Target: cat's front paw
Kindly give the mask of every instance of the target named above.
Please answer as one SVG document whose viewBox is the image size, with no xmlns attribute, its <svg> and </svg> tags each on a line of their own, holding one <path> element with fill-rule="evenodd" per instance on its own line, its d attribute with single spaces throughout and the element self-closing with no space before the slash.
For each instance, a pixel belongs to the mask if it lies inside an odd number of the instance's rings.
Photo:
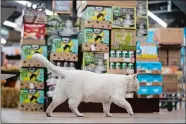
<svg viewBox="0 0 186 124">
<path fill-rule="evenodd" d="M 52 117 L 52 113 L 48 112 L 46 112 L 46 116 L 48 117 Z"/>
<path fill-rule="evenodd" d="M 112 115 L 113 114 L 109 113 L 104 114 L 107 116 L 105 117 L 112 117 Z"/>
<path fill-rule="evenodd" d="M 78 117 L 84 117 L 84 114 L 80 113 L 81 114 L 75 115 Z"/>
<path fill-rule="evenodd" d="M 128 112 L 129 115 L 132 116 L 134 115 L 133 111 Z"/>
</svg>

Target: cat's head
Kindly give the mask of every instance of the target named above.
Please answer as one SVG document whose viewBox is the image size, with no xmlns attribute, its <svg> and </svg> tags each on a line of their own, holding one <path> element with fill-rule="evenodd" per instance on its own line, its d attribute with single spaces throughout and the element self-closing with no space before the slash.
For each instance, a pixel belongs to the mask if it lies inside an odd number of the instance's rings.
<svg viewBox="0 0 186 124">
<path fill-rule="evenodd" d="M 127 88 L 127 92 L 137 92 L 139 88 L 139 82 L 137 78 L 138 73 L 131 75 L 129 75 L 129 78 Z"/>
</svg>

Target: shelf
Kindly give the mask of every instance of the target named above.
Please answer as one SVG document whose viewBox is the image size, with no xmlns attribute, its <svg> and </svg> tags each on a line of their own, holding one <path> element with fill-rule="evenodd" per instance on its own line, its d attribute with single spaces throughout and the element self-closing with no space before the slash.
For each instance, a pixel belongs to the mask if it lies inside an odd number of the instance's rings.
<svg viewBox="0 0 186 124">
<path fill-rule="evenodd" d="M 11 60 L 21 60 L 21 55 L 13 55 L 9 56 L 11 55 L 6 55 L 6 59 Z"/>
<path fill-rule="evenodd" d="M 20 72 L 16 70 L 1 70 L 1 74 L 20 74 Z"/>
<path fill-rule="evenodd" d="M 167 1 L 148 1 L 148 4 L 158 4 L 163 3 L 167 3 Z"/>
</svg>

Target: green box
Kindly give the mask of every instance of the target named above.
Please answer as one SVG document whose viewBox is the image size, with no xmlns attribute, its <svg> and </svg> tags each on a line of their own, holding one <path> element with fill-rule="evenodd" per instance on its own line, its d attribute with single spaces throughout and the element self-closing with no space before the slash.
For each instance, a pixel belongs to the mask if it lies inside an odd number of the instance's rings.
<svg viewBox="0 0 186 124">
<path fill-rule="evenodd" d="M 44 90 L 37 90 L 33 89 L 35 90 L 20 90 L 20 103 L 23 104 L 44 104 Z"/>
<path fill-rule="evenodd" d="M 87 28 L 85 29 L 84 29 L 79 33 L 78 37 L 80 44 L 87 42 L 94 43 L 94 42 L 97 43 L 103 43 L 108 45 L 110 40 L 110 35 L 109 30 L 103 29 Z"/>
<path fill-rule="evenodd" d="M 42 69 L 36 68 L 38 69 L 34 68 L 21 68 L 20 71 L 20 81 L 25 81 L 23 82 L 27 81 L 38 82 L 44 83 L 44 69 Z"/>
<path fill-rule="evenodd" d="M 113 6 L 112 9 L 112 28 L 119 28 L 132 29 L 136 29 L 136 8 L 134 7 L 119 7 Z"/>
<path fill-rule="evenodd" d="M 82 67 L 84 71 L 85 70 L 98 73 L 106 73 L 108 72 L 109 60 L 109 53 L 107 52 L 84 52 L 83 55 L 83 63 Z"/>
<path fill-rule="evenodd" d="M 55 52 L 59 53 L 62 52 L 69 53 L 69 52 L 74 54 L 78 54 L 78 39 L 69 37 L 56 37 L 51 41 L 53 41 L 52 45 L 51 52 Z"/>
<path fill-rule="evenodd" d="M 33 54 L 35 53 L 39 53 L 46 57 L 47 57 L 47 46 L 35 45 L 23 45 L 22 48 L 22 53 L 21 51 L 22 55 L 22 57 L 23 61 L 25 59 L 31 59 Z"/>
<path fill-rule="evenodd" d="M 84 11 L 82 15 L 83 15 L 82 18 L 83 20 L 88 21 L 99 21 L 97 22 L 104 21 L 111 22 L 111 16 L 112 18 L 111 14 L 112 10 L 110 7 L 106 7 L 96 6 L 97 7 L 92 6 L 88 6 Z"/>
</svg>

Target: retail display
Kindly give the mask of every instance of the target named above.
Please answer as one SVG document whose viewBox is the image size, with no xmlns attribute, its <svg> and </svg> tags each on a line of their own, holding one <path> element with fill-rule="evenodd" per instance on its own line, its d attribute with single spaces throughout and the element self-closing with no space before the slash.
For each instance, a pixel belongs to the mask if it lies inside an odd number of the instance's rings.
<svg viewBox="0 0 186 124">
<path fill-rule="evenodd" d="M 83 62 L 82 69 L 85 70 L 94 72 L 99 73 L 107 73 L 108 71 L 108 66 L 109 54 L 107 52 L 103 53 L 99 53 L 95 52 L 97 53 L 91 52 L 84 52 L 83 55 Z"/>
<path fill-rule="evenodd" d="M 72 14 L 72 1 L 64 1 L 52 0 L 52 8 L 54 12 L 61 14 Z"/>
<path fill-rule="evenodd" d="M 76 17 L 71 16 L 67 15 L 49 15 L 51 16 L 47 16 L 47 33 L 46 33 L 47 35 L 60 36 L 74 36 L 74 35 L 76 36 L 79 31 L 79 24 L 80 22 L 78 18 Z"/>
<path fill-rule="evenodd" d="M 24 18 L 23 16 L 24 23 L 39 24 L 45 24 L 47 21 L 46 14 L 45 9 L 46 11 L 46 8 L 44 4 L 37 4 L 35 8 L 34 5 L 31 5 L 29 8 L 26 4 L 26 7 L 24 9 Z"/>
<path fill-rule="evenodd" d="M 111 17 L 112 19 L 111 9 L 110 7 L 94 6 L 88 6 L 82 13 L 83 17 L 82 15 L 81 22 L 81 29 L 85 28 L 86 27 L 95 28 L 110 29 L 111 29 Z"/>
<path fill-rule="evenodd" d="M 113 6 L 112 9 L 112 28 L 121 28 L 132 29 L 136 29 L 136 8 L 128 7 L 119 7 Z"/>
<path fill-rule="evenodd" d="M 45 28 L 45 24 L 38 24 L 40 25 L 36 24 L 38 25 L 34 24 L 24 24 L 24 33 L 22 41 L 22 44 L 26 44 L 33 45 L 37 44 L 38 45 L 45 45 L 45 32 L 46 32 Z"/>
<path fill-rule="evenodd" d="M 34 89 L 34 90 L 29 89 L 27 90 L 20 90 L 20 109 L 26 110 L 29 111 L 43 111 L 44 99 L 44 91 L 42 90 L 38 90 Z"/>
<path fill-rule="evenodd" d="M 30 89 L 28 88 L 34 89 L 32 88 L 40 89 L 44 89 L 44 69 L 27 68 L 26 68 L 21 68 L 20 73 L 21 89 Z"/>
<path fill-rule="evenodd" d="M 136 32 L 135 30 L 131 30 L 117 29 L 112 29 L 111 32 L 111 49 L 114 50 L 135 50 L 136 42 Z"/>
<path fill-rule="evenodd" d="M 47 46 L 35 45 L 23 45 L 22 48 L 22 66 L 33 67 L 44 67 L 44 65 L 39 62 L 40 61 L 34 60 L 32 59 L 32 55 L 35 53 L 39 53 L 45 56 L 46 58 L 47 56 Z"/>
<path fill-rule="evenodd" d="M 178 67 L 184 63 L 183 57 L 184 55 L 184 49 L 180 47 L 183 43 L 183 30 L 178 28 L 160 28 L 153 31 L 149 30 L 149 22 L 147 13 L 148 7 L 148 0 L 132 1 L 107 1 L 106 5 L 104 1 L 77 1 L 76 8 L 78 17 L 74 16 L 72 9 L 73 1 L 62 1 L 52 0 L 52 10 L 59 15 L 48 15 L 46 16 L 44 4 L 37 4 L 36 8 L 33 8 L 33 6 L 24 8 L 24 29 L 23 36 L 21 40 L 21 58 L 22 56 L 20 74 L 21 87 L 20 96 L 20 107 L 22 110 L 35 111 L 43 111 L 45 102 L 44 98 L 52 98 L 59 76 L 47 70 L 47 74 L 43 64 L 42 64 L 36 60 L 31 59 L 34 53 L 39 53 L 48 58 L 51 62 L 60 67 L 69 70 L 80 69 L 97 73 L 123 74 L 130 75 L 138 72 L 138 79 L 140 84 L 140 88 L 138 91 L 138 98 L 150 99 L 151 98 L 159 98 L 163 92 L 176 92 L 178 89 L 178 81 L 175 74 L 178 72 Z M 164 47 L 167 45 L 175 45 L 179 48 L 171 47 Z M 130 95 L 126 98 L 133 98 L 135 97 Z"/>
<path fill-rule="evenodd" d="M 45 86 L 45 75 L 46 71 L 43 64 L 36 60 L 32 59 L 32 55 L 35 53 L 39 53 L 45 56 L 46 57 L 48 57 L 48 54 L 45 37 L 46 29 L 46 25 L 47 19 L 45 11 L 45 5 L 43 4 L 37 4 L 35 9 L 32 4 L 31 8 L 26 6 L 24 10 L 24 14 L 23 19 L 24 17 L 23 32 L 23 36 L 21 40 L 21 51 L 22 49 L 21 56 L 21 66 L 22 66 L 20 70 L 20 106 L 19 106 L 21 110 L 32 111 L 43 111 L 44 109 Z M 38 25 L 38 21 L 39 19 L 39 23 Z"/>
<path fill-rule="evenodd" d="M 82 51 L 108 51 L 109 49 L 110 34 L 109 30 L 101 29 L 85 28 L 87 29 L 83 29 L 78 35 L 78 38 L 81 45 L 82 43 Z"/>
</svg>

